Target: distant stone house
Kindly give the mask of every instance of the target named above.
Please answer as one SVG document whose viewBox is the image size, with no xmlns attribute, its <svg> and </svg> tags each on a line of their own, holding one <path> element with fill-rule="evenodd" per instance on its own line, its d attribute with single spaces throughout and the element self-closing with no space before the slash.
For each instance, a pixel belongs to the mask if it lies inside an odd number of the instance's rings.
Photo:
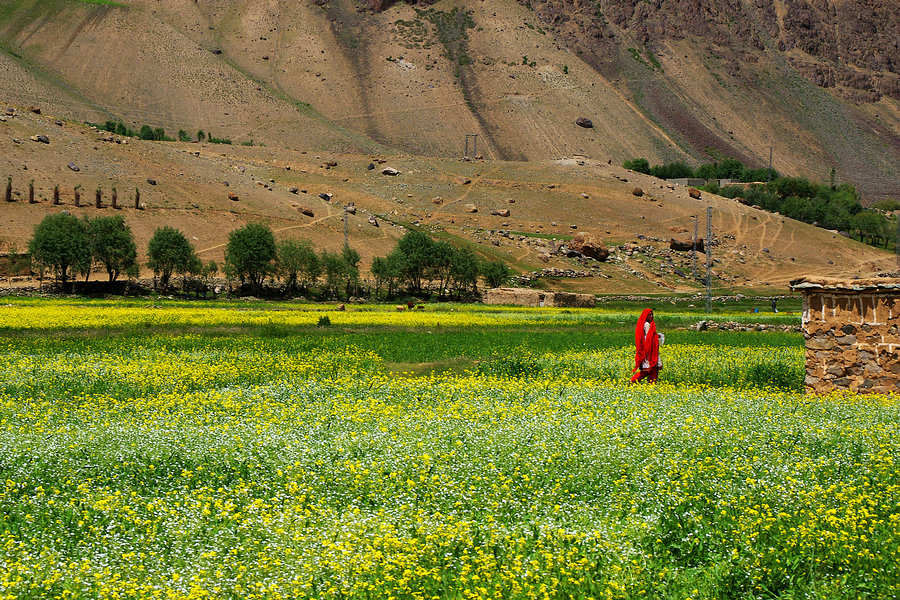
<svg viewBox="0 0 900 600">
<path fill-rule="evenodd" d="M 485 304 L 539 307 L 552 307 L 589 308 L 595 306 L 596 300 L 593 295 L 564 292 L 556 292 L 537 290 L 525 288 L 493 288 L 485 291 L 483 300 Z"/>
<path fill-rule="evenodd" d="M 792 289 L 803 294 L 803 327 L 806 343 L 806 372 L 805 387 L 808 392 L 821 394 L 836 390 L 866 393 L 900 392 L 900 279 L 877 278 L 848 280 L 808 277 L 791 282 Z"/>
</svg>

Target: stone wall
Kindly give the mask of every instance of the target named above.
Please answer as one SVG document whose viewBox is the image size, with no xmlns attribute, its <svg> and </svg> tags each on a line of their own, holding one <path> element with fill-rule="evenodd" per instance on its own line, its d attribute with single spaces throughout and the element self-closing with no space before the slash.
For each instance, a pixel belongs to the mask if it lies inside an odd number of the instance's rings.
<svg viewBox="0 0 900 600">
<path fill-rule="evenodd" d="M 495 305 L 508 305 L 538 307 L 558 307 L 581 308 L 591 308 L 595 306 L 596 301 L 594 296 L 589 294 L 580 294 L 565 292 L 553 292 L 522 288 L 493 288 L 485 291 L 484 296 L 484 303 Z"/>
<path fill-rule="evenodd" d="M 900 279 L 839 280 L 822 278 L 805 278 L 792 283 L 792 288 L 803 293 L 803 326 L 806 342 L 806 388 L 808 392 L 821 394 L 836 390 L 869 393 L 884 393 L 900 391 L 900 291 Z"/>
</svg>

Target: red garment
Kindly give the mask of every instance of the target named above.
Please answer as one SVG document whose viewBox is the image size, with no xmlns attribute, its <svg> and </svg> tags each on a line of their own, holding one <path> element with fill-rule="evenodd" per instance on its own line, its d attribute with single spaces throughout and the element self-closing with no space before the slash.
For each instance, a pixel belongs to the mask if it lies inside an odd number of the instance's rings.
<svg viewBox="0 0 900 600">
<path fill-rule="evenodd" d="M 638 370 L 633 376 L 630 381 L 632 383 L 636 383 L 645 377 L 648 378 L 650 383 L 655 383 L 657 380 L 659 374 L 660 368 L 656 366 L 650 367 L 652 368 Z"/>
<path fill-rule="evenodd" d="M 648 330 L 645 335 L 644 329 L 647 319 L 652 313 L 652 309 L 644 309 L 641 314 L 636 327 L 635 334 L 635 342 L 636 346 L 635 363 L 634 371 L 641 371 L 642 362 L 646 360 L 651 368 L 657 367 L 659 360 L 659 339 L 656 333 L 655 321 L 650 321 Z"/>
</svg>

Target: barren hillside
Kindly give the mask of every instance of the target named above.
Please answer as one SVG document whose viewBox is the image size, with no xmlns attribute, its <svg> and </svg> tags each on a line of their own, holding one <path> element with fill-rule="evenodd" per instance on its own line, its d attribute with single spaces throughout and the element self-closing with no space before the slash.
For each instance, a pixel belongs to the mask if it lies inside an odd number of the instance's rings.
<svg viewBox="0 0 900 600">
<path fill-rule="evenodd" d="M 788 280 L 806 274 L 850 276 L 894 268 L 892 255 L 829 232 L 711 195 L 691 199 L 687 189 L 584 157 L 529 162 L 475 161 L 382 154 L 343 154 L 201 143 L 153 142 L 124 138 L 69 121 L 19 108 L 0 120 L 0 172 L 13 177 L 14 202 L 0 202 L 0 252 L 23 251 L 35 225 L 46 215 L 63 209 L 84 216 L 111 213 L 111 188 L 117 188 L 119 211 L 135 231 L 142 254 L 155 227 L 172 225 L 187 233 L 204 259 L 221 261 L 228 232 L 248 222 L 261 220 L 270 224 L 278 237 L 310 238 L 317 247 L 338 250 L 344 242 L 344 205 L 354 204 L 356 214 L 347 214 L 348 242 L 362 254 L 364 270 L 375 256 L 388 254 L 407 226 L 418 226 L 458 246 L 469 246 L 486 259 L 507 261 L 521 275 L 545 270 L 547 287 L 602 293 L 665 293 L 698 291 L 702 285 L 691 277 L 691 254 L 668 250 L 669 238 L 689 239 L 698 214 L 701 238 L 705 233 L 706 206 L 713 206 L 714 287 L 719 290 L 784 291 Z M 610 262 L 578 261 L 556 251 L 575 233 L 584 231 L 598 236 L 614 250 Z M 61 206 L 52 204 L 53 186 L 59 185 Z M 134 209 L 134 189 L 139 189 L 143 210 Z M 28 202 L 28 183 L 34 181 L 35 203 Z M 95 191 L 101 189 L 102 208 L 94 207 Z M 81 207 L 73 205 L 76 185 L 80 191 Z M 397 170 L 397 176 L 381 174 L 386 166 Z M 49 143 L 31 140 L 42 134 Z M 642 188 L 643 196 L 634 195 L 635 186 Z"/>
<path fill-rule="evenodd" d="M 897 91 L 897 13 L 887 3 L 707 0 L 698 4 L 663 0 L 592 3 L 584 0 L 385 2 L 350 0 L 196 0 L 127 0 L 105 3 L 65 0 L 0 0 L 0 98 L 24 106 L 37 103 L 74 120 L 120 119 L 133 126 L 144 124 L 194 134 L 200 129 L 236 141 L 336 152 L 400 152 L 433 157 L 459 157 L 467 134 L 478 134 L 478 152 L 493 160 L 547 160 L 577 154 L 615 164 L 640 155 L 657 162 L 681 159 L 696 164 L 729 154 L 754 167 L 768 164 L 770 149 L 776 169 L 824 181 L 834 166 L 840 179 L 857 185 L 867 201 L 900 195 L 895 174 L 900 163 L 900 102 Z M 578 116 L 592 120 L 592 130 L 574 125 Z"/>
</svg>

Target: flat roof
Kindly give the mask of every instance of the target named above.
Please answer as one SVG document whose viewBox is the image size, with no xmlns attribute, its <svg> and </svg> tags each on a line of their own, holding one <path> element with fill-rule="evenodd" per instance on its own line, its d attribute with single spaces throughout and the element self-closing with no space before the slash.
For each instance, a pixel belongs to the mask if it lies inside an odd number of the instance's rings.
<svg viewBox="0 0 900 600">
<path fill-rule="evenodd" d="M 846 279 L 810 276 L 800 278 L 790 282 L 791 289 L 797 291 L 843 291 L 852 292 L 885 290 L 900 292 L 900 278 L 890 277 L 871 277 L 855 279 Z"/>
</svg>

